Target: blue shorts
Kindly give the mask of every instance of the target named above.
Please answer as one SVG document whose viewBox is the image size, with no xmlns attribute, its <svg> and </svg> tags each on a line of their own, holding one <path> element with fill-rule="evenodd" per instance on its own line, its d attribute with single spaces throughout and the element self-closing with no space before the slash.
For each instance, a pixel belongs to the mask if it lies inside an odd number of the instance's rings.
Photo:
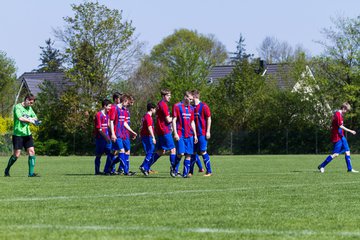
<svg viewBox="0 0 360 240">
<path fill-rule="evenodd" d="M 122 139 L 122 141 L 125 152 L 128 151 L 130 151 L 131 146 L 130 141 L 130 139 L 128 138 L 124 139 Z"/>
<path fill-rule="evenodd" d="M 158 140 L 156 146 L 157 149 L 160 150 L 170 150 L 174 148 L 175 148 L 175 146 L 171 133 L 168 134 L 160 136 L 158 136 Z"/>
<path fill-rule="evenodd" d="M 199 153 L 200 152 L 206 152 L 207 150 L 207 140 L 205 136 L 202 135 L 198 137 L 198 143 L 194 145 L 195 152 Z"/>
<path fill-rule="evenodd" d="M 95 144 L 96 144 L 95 152 L 96 156 L 99 156 L 105 153 L 108 154 L 110 151 L 112 147 L 111 141 L 109 144 L 104 138 L 100 137 L 102 138 L 96 138 Z"/>
<path fill-rule="evenodd" d="M 190 155 L 194 153 L 194 138 L 192 137 L 186 138 L 180 137 L 179 141 L 176 142 L 176 144 L 177 154 L 180 155 L 184 154 L 186 155 Z"/>
<path fill-rule="evenodd" d="M 145 136 L 141 138 L 142 143 L 144 150 L 146 154 L 150 154 L 154 152 L 155 148 L 155 145 L 153 143 L 153 138 L 150 136 Z"/>
<path fill-rule="evenodd" d="M 333 154 L 336 153 L 341 154 L 347 151 L 350 151 L 350 149 L 346 138 L 344 137 L 342 137 L 342 139 L 335 143 L 334 142 Z"/>
<path fill-rule="evenodd" d="M 114 150 L 118 151 L 122 149 L 124 149 L 123 142 L 121 138 L 117 138 L 117 139 L 116 141 L 112 143 L 112 150 Z"/>
</svg>

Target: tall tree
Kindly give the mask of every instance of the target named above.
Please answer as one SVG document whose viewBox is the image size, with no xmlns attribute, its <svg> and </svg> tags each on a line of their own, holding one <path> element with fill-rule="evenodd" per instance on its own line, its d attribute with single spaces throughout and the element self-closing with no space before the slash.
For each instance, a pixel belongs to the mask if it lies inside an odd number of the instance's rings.
<svg viewBox="0 0 360 240">
<path fill-rule="evenodd" d="M 3 117 L 7 116 L 11 113 L 13 104 L 14 104 L 14 97 L 16 90 L 16 68 L 14 60 L 8 57 L 6 53 L 2 51 L 0 51 L 0 113 Z"/>
<path fill-rule="evenodd" d="M 332 19 L 333 25 L 332 27 L 323 29 L 322 33 L 326 39 L 325 41 L 318 41 L 324 48 L 324 52 L 321 57 L 316 58 L 314 61 L 316 67 L 317 75 L 323 79 L 326 83 L 324 87 L 327 87 L 328 94 L 331 95 L 333 101 L 332 104 L 333 107 L 338 106 L 344 101 L 349 101 L 354 109 L 350 112 L 349 117 L 354 116 L 354 123 L 360 121 L 360 70 L 359 66 L 360 62 L 360 15 L 356 18 L 350 18 L 338 17 Z"/>
<path fill-rule="evenodd" d="M 234 56 L 230 57 L 232 63 L 236 63 L 245 59 L 247 59 L 253 56 L 253 54 L 248 54 L 247 55 L 245 46 L 246 46 L 245 42 L 245 38 L 240 34 L 239 40 L 240 41 L 236 42 L 236 51 L 232 53 L 230 53 Z"/>
<path fill-rule="evenodd" d="M 63 58 L 60 52 L 60 50 L 53 48 L 54 42 L 50 38 L 45 41 L 46 45 L 45 47 L 39 47 L 42 51 L 40 59 L 41 63 L 36 71 L 39 72 L 58 72 L 63 70 L 63 65 L 62 67 L 63 59 Z"/>
<path fill-rule="evenodd" d="M 277 39 L 275 37 L 271 37 L 267 36 L 262 42 L 258 50 L 259 54 L 260 57 L 270 64 L 277 63 L 291 62 L 294 58 L 294 53 L 295 55 L 293 48 L 286 41 L 282 42 L 281 42 Z M 297 51 L 301 51 L 298 49 L 301 47 L 297 47 Z"/>
<path fill-rule="evenodd" d="M 75 14 L 74 17 L 65 17 L 66 26 L 62 29 L 55 30 L 55 36 L 66 44 L 67 63 L 71 66 L 77 63 L 74 60 L 74 55 L 77 51 L 77 49 L 81 48 L 83 43 L 91 45 L 94 51 L 94 54 L 99 61 L 101 72 L 105 75 L 101 78 L 104 82 L 103 86 L 108 87 L 110 81 L 122 79 L 126 79 L 128 75 L 132 70 L 135 63 L 134 59 L 141 51 L 141 45 L 136 41 L 135 32 L 135 27 L 132 26 L 132 21 L 127 21 L 123 19 L 122 12 L 116 9 L 111 9 L 96 2 L 86 2 L 78 5 L 73 4 L 72 8 Z"/>
</svg>

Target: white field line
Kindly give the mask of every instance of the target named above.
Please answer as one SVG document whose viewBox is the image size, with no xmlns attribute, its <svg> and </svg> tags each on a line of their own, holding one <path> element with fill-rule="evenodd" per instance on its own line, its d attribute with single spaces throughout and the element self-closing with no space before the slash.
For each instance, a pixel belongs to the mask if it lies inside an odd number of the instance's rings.
<svg viewBox="0 0 360 240">
<path fill-rule="evenodd" d="M 97 225 L 83 226 L 53 225 L 43 225 L 35 224 L 33 225 L 8 225 L 0 226 L 0 229 L 27 229 L 31 230 L 38 229 L 48 229 L 56 231 L 107 231 L 111 230 L 116 231 L 124 231 L 157 232 L 182 232 L 214 234 L 230 234 L 253 235 L 267 235 L 290 236 L 294 237 L 299 236 L 315 236 L 313 235 L 325 236 L 327 235 L 332 236 L 334 235 L 344 237 L 360 237 L 360 232 L 334 231 L 328 231 L 326 232 L 310 230 L 292 230 L 284 231 L 280 230 L 242 229 L 232 229 L 210 228 L 185 228 L 163 227 L 130 226 L 101 226 Z"/>
<path fill-rule="evenodd" d="M 112 194 L 95 195 L 75 196 L 64 196 L 42 197 L 32 197 L 10 198 L 4 198 L 0 199 L 0 202 L 6 202 L 39 201 L 60 200 L 83 199 L 105 198 L 124 197 L 149 196 L 173 195 L 178 194 L 191 193 L 198 194 L 196 193 L 215 192 L 231 192 L 252 190 L 257 189 L 280 188 L 289 188 L 306 187 L 310 184 L 283 184 L 281 185 L 266 186 L 256 187 L 244 187 L 236 188 L 214 189 L 206 189 L 184 190 L 164 192 L 148 192 L 128 193 L 122 194 L 124 193 Z M 319 186 L 333 185 L 354 184 L 359 184 L 359 181 L 352 181 L 348 182 L 334 182 L 320 183 Z"/>
</svg>

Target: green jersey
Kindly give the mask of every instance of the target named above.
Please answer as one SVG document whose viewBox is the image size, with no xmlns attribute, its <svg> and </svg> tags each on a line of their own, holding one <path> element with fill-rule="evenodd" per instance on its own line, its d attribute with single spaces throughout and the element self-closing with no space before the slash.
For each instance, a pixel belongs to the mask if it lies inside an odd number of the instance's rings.
<svg viewBox="0 0 360 240">
<path fill-rule="evenodd" d="M 14 133 L 12 133 L 16 136 L 30 136 L 31 134 L 29 123 L 20 121 L 19 119 L 20 117 L 31 118 L 37 118 L 37 117 L 31 106 L 25 107 L 20 103 L 16 105 L 15 105 L 13 113 L 14 117 Z"/>
</svg>

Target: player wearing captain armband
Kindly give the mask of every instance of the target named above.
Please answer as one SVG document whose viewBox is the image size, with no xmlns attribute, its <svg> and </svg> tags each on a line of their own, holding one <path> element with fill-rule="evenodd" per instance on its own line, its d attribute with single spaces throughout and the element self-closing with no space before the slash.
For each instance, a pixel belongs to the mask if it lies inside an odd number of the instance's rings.
<svg viewBox="0 0 360 240">
<path fill-rule="evenodd" d="M 341 153 L 345 153 L 345 160 L 347 167 L 347 172 L 358 173 L 358 171 L 354 170 L 352 167 L 350 155 L 350 149 L 347 140 L 344 135 L 344 131 L 349 132 L 354 135 L 357 133 L 355 131 L 347 128 L 343 125 L 343 115 L 352 109 L 349 103 L 345 103 L 341 106 L 340 110 L 336 111 L 334 115 L 332 120 L 331 139 L 333 143 L 333 150 L 332 154 L 327 157 L 324 162 L 319 165 L 318 168 L 321 173 L 324 173 L 326 166 L 335 158 Z"/>
<path fill-rule="evenodd" d="M 16 161 L 20 157 L 21 151 L 23 148 L 27 151 L 28 157 L 28 164 L 29 168 L 28 177 L 35 177 L 40 176 L 36 173 L 34 173 L 35 164 L 36 160 L 35 154 L 34 143 L 30 129 L 29 124 L 39 125 L 41 123 L 38 119 L 36 115 L 31 106 L 33 105 L 36 99 L 34 95 L 29 94 L 25 96 L 24 101 L 14 106 L 13 115 L 14 126 L 14 130 L 12 138 L 13 144 L 13 153 L 9 160 L 6 168 L 5 169 L 4 174 L 6 177 L 10 177 L 10 168 Z"/>
</svg>

